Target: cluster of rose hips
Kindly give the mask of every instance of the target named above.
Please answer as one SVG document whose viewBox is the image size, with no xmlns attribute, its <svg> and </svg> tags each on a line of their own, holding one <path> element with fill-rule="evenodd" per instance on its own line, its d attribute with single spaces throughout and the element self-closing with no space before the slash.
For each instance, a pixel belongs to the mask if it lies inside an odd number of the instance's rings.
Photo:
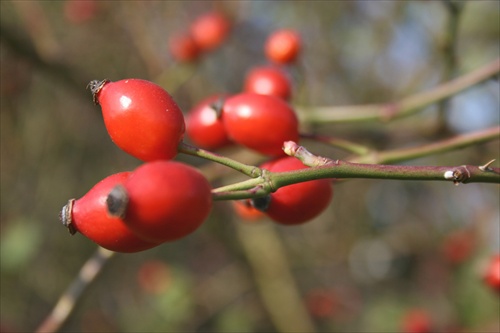
<svg viewBox="0 0 500 333">
<path fill-rule="evenodd" d="M 307 168 L 300 160 L 285 155 L 282 149 L 284 141 L 299 141 L 299 123 L 294 110 L 288 102 L 291 94 L 291 84 L 285 72 L 278 65 L 294 61 L 300 49 L 300 39 L 294 31 L 282 30 L 270 36 L 266 46 L 266 53 L 276 67 L 258 67 L 249 72 L 242 92 L 233 95 L 219 94 L 207 98 L 187 113 L 186 117 L 171 96 L 161 87 L 149 81 L 138 79 L 92 81 L 89 85 L 95 104 L 100 105 L 106 128 L 113 142 L 121 149 L 145 163 L 133 171 L 114 174 L 102 180 L 79 200 L 70 199 L 61 212 L 62 221 L 72 234 L 79 232 L 103 247 L 118 252 L 136 252 L 154 247 L 162 243 L 176 240 L 191 234 L 205 221 L 212 207 L 212 189 L 208 180 L 193 166 L 172 160 L 177 154 L 185 133 L 200 148 L 217 149 L 229 144 L 237 144 L 267 156 L 271 159 L 259 167 L 272 172 L 283 172 Z M 275 222 L 290 225 L 304 223 L 314 218 L 328 206 L 332 197 L 331 179 L 319 179 L 286 186 L 263 198 L 254 199 L 241 203 L 248 210 L 260 209 Z M 208 21 L 211 16 L 201 18 L 202 23 Z M 192 36 L 197 35 L 193 27 Z"/>
<path fill-rule="evenodd" d="M 205 53 L 212 51 L 221 45 L 228 36 L 232 25 L 231 20 L 224 14 L 218 11 L 212 11 L 203 14 L 194 19 L 187 29 L 176 32 L 170 36 L 168 44 L 170 53 L 174 60 L 181 62 L 192 62 L 197 60 Z M 275 32 L 269 37 L 265 45 L 265 53 L 268 58 L 274 62 L 281 64 L 285 64 L 294 61 L 300 50 L 300 38 L 296 32 L 288 29 L 283 29 Z"/>
</svg>

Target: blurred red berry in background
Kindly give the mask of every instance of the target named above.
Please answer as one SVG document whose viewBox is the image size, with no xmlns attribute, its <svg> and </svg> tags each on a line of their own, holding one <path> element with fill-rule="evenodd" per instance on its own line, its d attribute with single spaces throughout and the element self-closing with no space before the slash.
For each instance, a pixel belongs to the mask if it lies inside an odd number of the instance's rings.
<svg viewBox="0 0 500 333">
<path fill-rule="evenodd" d="M 200 50 L 198 46 L 191 35 L 187 33 L 176 33 L 170 37 L 168 44 L 169 50 L 172 56 L 176 61 L 183 62 L 192 62 L 199 58 L 200 54 Z"/>
<path fill-rule="evenodd" d="M 172 276 L 169 268 L 167 264 L 160 260 L 154 260 L 150 259 L 141 264 L 137 272 L 137 280 L 140 288 L 145 292 L 149 294 L 160 294 L 168 290 L 172 283 Z"/>
<path fill-rule="evenodd" d="M 452 264 L 458 264 L 462 263 L 468 259 L 472 254 L 475 248 L 475 235 L 469 230 L 462 229 L 453 232 L 448 235 L 443 241 L 442 245 L 441 250 L 443 256 L 446 261 Z"/>
<path fill-rule="evenodd" d="M 430 316 L 428 312 L 422 309 L 412 309 L 405 314 L 402 321 L 402 333 L 428 333 L 432 332 L 432 322 Z"/>
<path fill-rule="evenodd" d="M 276 67 L 266 66 L 259 66 L 251 69 L 246 76 L 244 86 L 244 91 L 265 95 L 271 95 L 279 97 L 285 100 L 289 100 L 291 96 L 291 84 L 290 79 L 284 71 Z"/>
<path fill-rule="evenodd" d="M 500 254 L 496 254 L 491 257 L 486 268 L 484 275 L 484 279 L 488 286 L 490 287 L 497 292 L 500 293 Z"/>
<path fill-rule="evenodd" d="M 193 37 L 199 48 L 205 51 L 210 51 L 221 45 L 226 38 L 230 30 L 231 25 L 229 20 L 222 13 L 215 11 L 204 14 L 196 18 L 191 25 L 190 30 Z"/>
<path fill-rule="evenodd" d="M 268 59 L 276 63 L 281 64 L 286 64 L 295 61 L 300 51 L 301 47 L 301 39 L 299 35 L 296 31 L 288 29 L 281 29 L 283 30 L 278 30 L 271 34 L 268 38 L 265 45 L 265 53 Z"/>
<path fill-rule="evenodd" d="M 64 15 L 65 19 L 69 22 L 73 24 L 79 24 L 84 23 L 93 19 L 99 10 L 99 6 L 98 1 L 94 0 L 66 0 L 63 7 Z"/>
</svg>

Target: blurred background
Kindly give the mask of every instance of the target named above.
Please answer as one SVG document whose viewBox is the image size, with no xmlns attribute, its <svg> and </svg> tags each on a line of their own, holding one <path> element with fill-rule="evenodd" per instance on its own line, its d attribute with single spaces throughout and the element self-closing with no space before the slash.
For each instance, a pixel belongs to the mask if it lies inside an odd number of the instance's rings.
<svg viewBox="0 0 500 333">
<path fill-rule="evenodd" d="M 304 46 L 297 63 L 286 67 L 294 81 L 293 106 L 316 106 L 384 103 L 429 89 L 452 78 L 470 71 L 499 57 L 500 1 L 341 1 L 66 1 L 1 1 L 0 85 L 1 101 L 1 306 L 0 323 L 2 332 L 33 332 L 48 314 L 89 257 L 96 251 L 96 245 L 79 234 L 71 236 L 58 220 L 59 211 L 69 198 L 81 198 L 96 182 L 113 173 L 136 168 L 141 162 L 120 151 L 108 137 L 99 111 L 85 85 L 92 79 L 142 78 L 156 82 L 169 91 L 184 111 L 212 93 L 241 91 L 245 73 L 254 66 L 268 63 L 262 49 L 267 36 L 278 28 L 292 28 L 301 34 Z M 500 298 L 483 282 L 482 271 L 491 254 L 500 252 L 499 186 L 495 184 L 471 184 L 454 186 L 449 183 L 353 180 L 335 185 L 334 198 L 328 210 L 311 222 L 294 228 L 277 225 L 268 220 L 248 221 L 236 215 L 230 202 L 216 202 L 209 219 L 197 232 L 182 240 L 136 254 L 118 254 L 108 261 L 98 279 L 86 291 L 61 331 L 111 332 L 286 332 L 499 332 Z M 347 139 L 380 150 L 414 146 L 498 125 L 500 116 L 498 80 L 490 80 L 406 119 L 385 123 L 303 125 L 306 131 Z M 187 29 L 196 17 L 212 10 L 223 12 L 232 22 L 229 36 L 221 46 L 192 63 L 174 60 L 167 45 L 170 35 Z M 499 140 L 456 151 L 406 162 L 415 165 L 481 165 L 499 156 Z M 199 167 L 218 186 L 242 179 L 238 174 L 196 158 L 178 155 L 177 159 Z M 317 154 L 338 158 L 349 157 L 344 151 L 306 139 L 301 143 Z M 237 146 L 219 152 L 248 163 L 258 163 L 262 158 Z"/>
</svg>

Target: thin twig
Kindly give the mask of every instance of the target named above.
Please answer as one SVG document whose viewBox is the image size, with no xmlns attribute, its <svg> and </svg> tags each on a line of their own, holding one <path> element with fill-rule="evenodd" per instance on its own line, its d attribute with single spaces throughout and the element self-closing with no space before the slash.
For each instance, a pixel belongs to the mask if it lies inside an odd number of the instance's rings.
<svg viewBox="0 0 500 333">
<path fill-rule="evenodd" d="M 398 101 L 381 104 L 338 106 L 314 107 L 295 107 L 302 122 L 323 124 L 326 123 L 345 123 L 375 121 L 380 121 L 385 122 L 408 116 L 418 112 L 428 106 L 454 95 L 479 83 L 487 80 L 496 75 L 500 72 L 500 58 L 499 58 L 473 71 L 455 79 L 440 85 L 431 90 L 406 97 Z"/>
<path fill-rule="evenodd" d="M 202 158 L 222 164 L 240 172 L 250 177 L 256 177 L 260 176 L 261 172 L 259 168 L 255 166 L 245 164 L 224 156 L 193 146 L 183 142 L 181 142 L 178 147 L 178 152 Z"/>
<path fill-rule="evenodd" d="M 61 296 L 52 311 L 39 326 L 36 331 L 38 333 L 48 333 L 57 332 L 62 326 L 68 318 L 83 293 L 95 279 L 102 270 L 106 263 L 112 258 L 115 253 L 111 251 L 99 247 L 95 253 L 89 258 L 81 268 L 79 273 L 77 276 L 66 290 Z"/>
<path fill-rule="evenodd" d="M 444 68 L 442 76 L 442 80 L 445 81 L 451 80 L 456 74 L 458 61 L 457 52 L 458 32 L 461 15 L 463 11 L 464 3 L 452 0 L 443 0 L 443 3 L 448 12 L 448 19 L 446 32 L 446 36 L 443 47 L 443 62 Z M 444 133 L 448 132 L 448 127 L 446 119 L 446 114 L 449 104 L 449 100 L 445 99 L 439 103 L 438 110 L 438 120 L 437 133 Z"/>
<path fill-rule="evenodd" d="M 491 141 L 500 139 L 500 125 L 492 128 L 477 131 L 472 133 L 460 135 L 428 144 L 415 147 L 390 150 L 378 152 L 372 152 L 368 154 L 350 159 L 350 162 L 360 163 L 381 164 L 390 164 L 402 162 L 435 154 L 442 153 L 467 147 Z"/>
<path fill-rule="evenodd" d="M 270 224 L 253 225 L 249 227 L 241 223 L 237 223 L 236 228 L 239 239 L 254 275 L 257 289 L 261 297 L 264 307 L 269 315 L 270 319 L 278 332 L 306 332 L 311 333 L 315 332 L 314 324 L 303 303 L 287 258 L 283 243 L 274 227 Z"/>
</svg>

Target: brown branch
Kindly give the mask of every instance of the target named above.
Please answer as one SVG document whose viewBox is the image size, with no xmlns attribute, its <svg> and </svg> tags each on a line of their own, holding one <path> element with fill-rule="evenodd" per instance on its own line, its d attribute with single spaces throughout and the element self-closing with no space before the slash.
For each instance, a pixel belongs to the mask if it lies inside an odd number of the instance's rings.
<svg viewBox="0 0 500 333">
<path fill-rule="evenodd" d="M 47 333 L 56 332 L 60 329 L 71 313 L 83 293 L 94 280 L 108 261 L 116 253 L 99 247 L 96 252 L 89 258 L 81 268 L 78 275 L 71 284 L 61 296 L 52 311 L 39 326 L 36 331 L 38 333 Z"/>
</svg>

